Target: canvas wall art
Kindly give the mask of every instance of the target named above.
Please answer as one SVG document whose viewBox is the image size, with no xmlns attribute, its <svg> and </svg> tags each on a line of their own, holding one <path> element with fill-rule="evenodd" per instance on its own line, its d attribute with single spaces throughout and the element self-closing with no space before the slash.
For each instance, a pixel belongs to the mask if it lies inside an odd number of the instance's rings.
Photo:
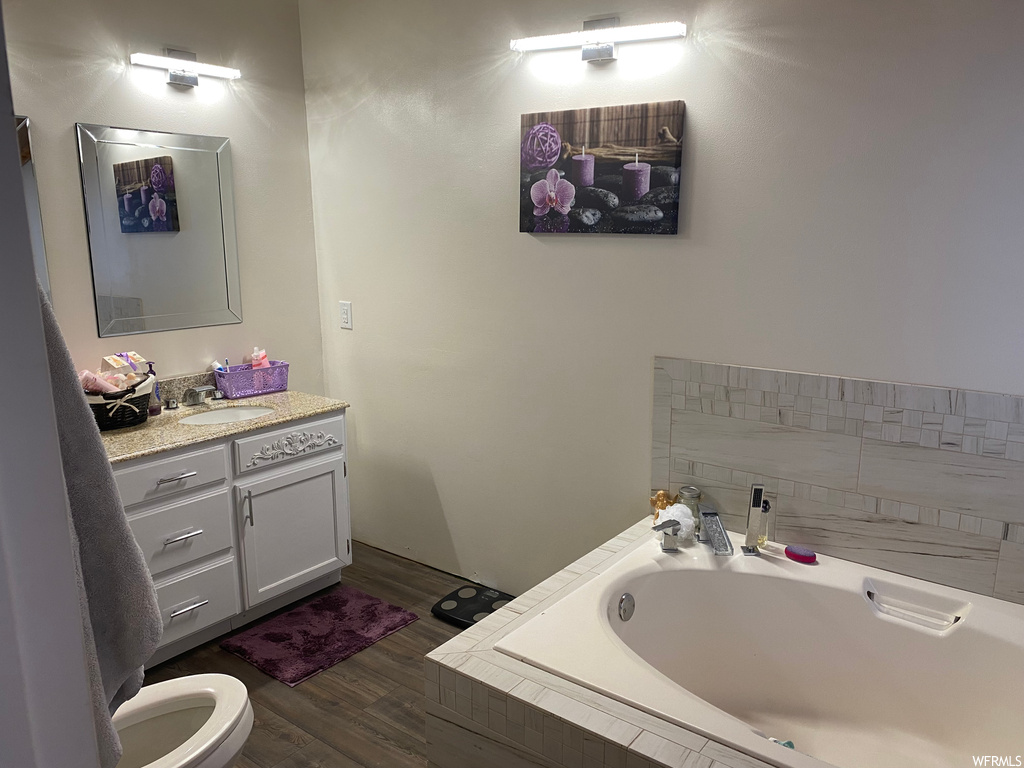
<svg viewBox="0 0 1024 768">
<path fill-rule="evenodd" d="M 678 220 L 684 105 L 683 100 L 642 104 L 526 114 L 521 117 L 520 231 L 532 233 L 638 234 L 671 235 L 678 233 Z"/>
<path fill-rule="evenodd" d="M 169 155 L 113 164 L 113 171 L 122 233 L 175 232 L 180 231 L 172 159 Z"/>
</svg>

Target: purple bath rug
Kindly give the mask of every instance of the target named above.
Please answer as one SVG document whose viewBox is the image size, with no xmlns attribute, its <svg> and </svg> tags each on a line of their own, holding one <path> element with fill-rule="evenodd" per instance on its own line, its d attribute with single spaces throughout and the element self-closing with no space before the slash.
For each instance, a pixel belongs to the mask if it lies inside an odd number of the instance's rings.
<svg viewBox="0 0 1024 768">
<path fill-rule="evenodd" d="M 220 647 L 240 657 L 267 674 L 290 686 L 296 685 L 417 620 L 417 615 L 348 586 L 340 585 L 330 592 L 257 624 L 223 641 Z"/>
</svg>

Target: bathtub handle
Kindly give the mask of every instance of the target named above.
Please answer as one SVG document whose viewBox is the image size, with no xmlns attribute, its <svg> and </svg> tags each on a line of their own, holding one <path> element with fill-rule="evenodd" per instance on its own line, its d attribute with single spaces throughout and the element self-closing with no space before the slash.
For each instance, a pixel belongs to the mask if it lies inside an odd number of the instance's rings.
<svg viewBox="0 0 1024 768">
<path fill-rule="evenodd" d="M 945 613 L 913 604 L 899 599 L 883 596 L 872 590 L 866 590 L 865 594 L 879 612 L 929 629 L 944 631 L 963 619 L 963 615 Z"/>
</svg>

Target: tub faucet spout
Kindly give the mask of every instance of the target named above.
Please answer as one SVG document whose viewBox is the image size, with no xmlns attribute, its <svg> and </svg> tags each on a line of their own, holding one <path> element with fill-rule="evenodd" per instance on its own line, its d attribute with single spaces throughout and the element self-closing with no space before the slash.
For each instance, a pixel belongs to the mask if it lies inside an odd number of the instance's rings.
<svg viewBox="0 0 1024 768">
<path fill-rule="evenodd" d="M 667 519 L 654 526 L 653 530 L 662 533 L 661 549 L 665 552 L 675 552 L 679 550 L 677 537 L 681 528 L 680 521 L 672 519 Z"/>
<path fill-rule="evenodd" d="M 716 556 L 730 556 L 734 554 L 733 546 L 719 516 L 717 509 L 709 505 L 699 504 L 698 509 L 701 523 L 699 541 L 711 545 Z"/>
<path fill-rule="evenodd" d="M 745 543 L 740 547 L 744 555 L 760 556 L 759 546 L 764 546 L 768 539 L 768 518 L 771 508 L 771 504 L 767 498 L 762 498 L 759 513 L 753 505 L 749 511 Z M 759 489 L 760 485 L 754 488 Z"/>
</svg>

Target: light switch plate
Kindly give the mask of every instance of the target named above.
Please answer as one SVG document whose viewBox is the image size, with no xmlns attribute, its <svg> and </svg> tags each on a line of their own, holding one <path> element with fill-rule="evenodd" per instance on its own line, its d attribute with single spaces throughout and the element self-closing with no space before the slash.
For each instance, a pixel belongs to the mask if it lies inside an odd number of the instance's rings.
<svg viewBox="0 0 1024 768">
<path fill-rule="evenodd" d="M 353 330 L 352 317 L 352 305 L 350 301 L 339 301 L 340 311 L 340 327 L 344 329 Z"/>
</svg>

